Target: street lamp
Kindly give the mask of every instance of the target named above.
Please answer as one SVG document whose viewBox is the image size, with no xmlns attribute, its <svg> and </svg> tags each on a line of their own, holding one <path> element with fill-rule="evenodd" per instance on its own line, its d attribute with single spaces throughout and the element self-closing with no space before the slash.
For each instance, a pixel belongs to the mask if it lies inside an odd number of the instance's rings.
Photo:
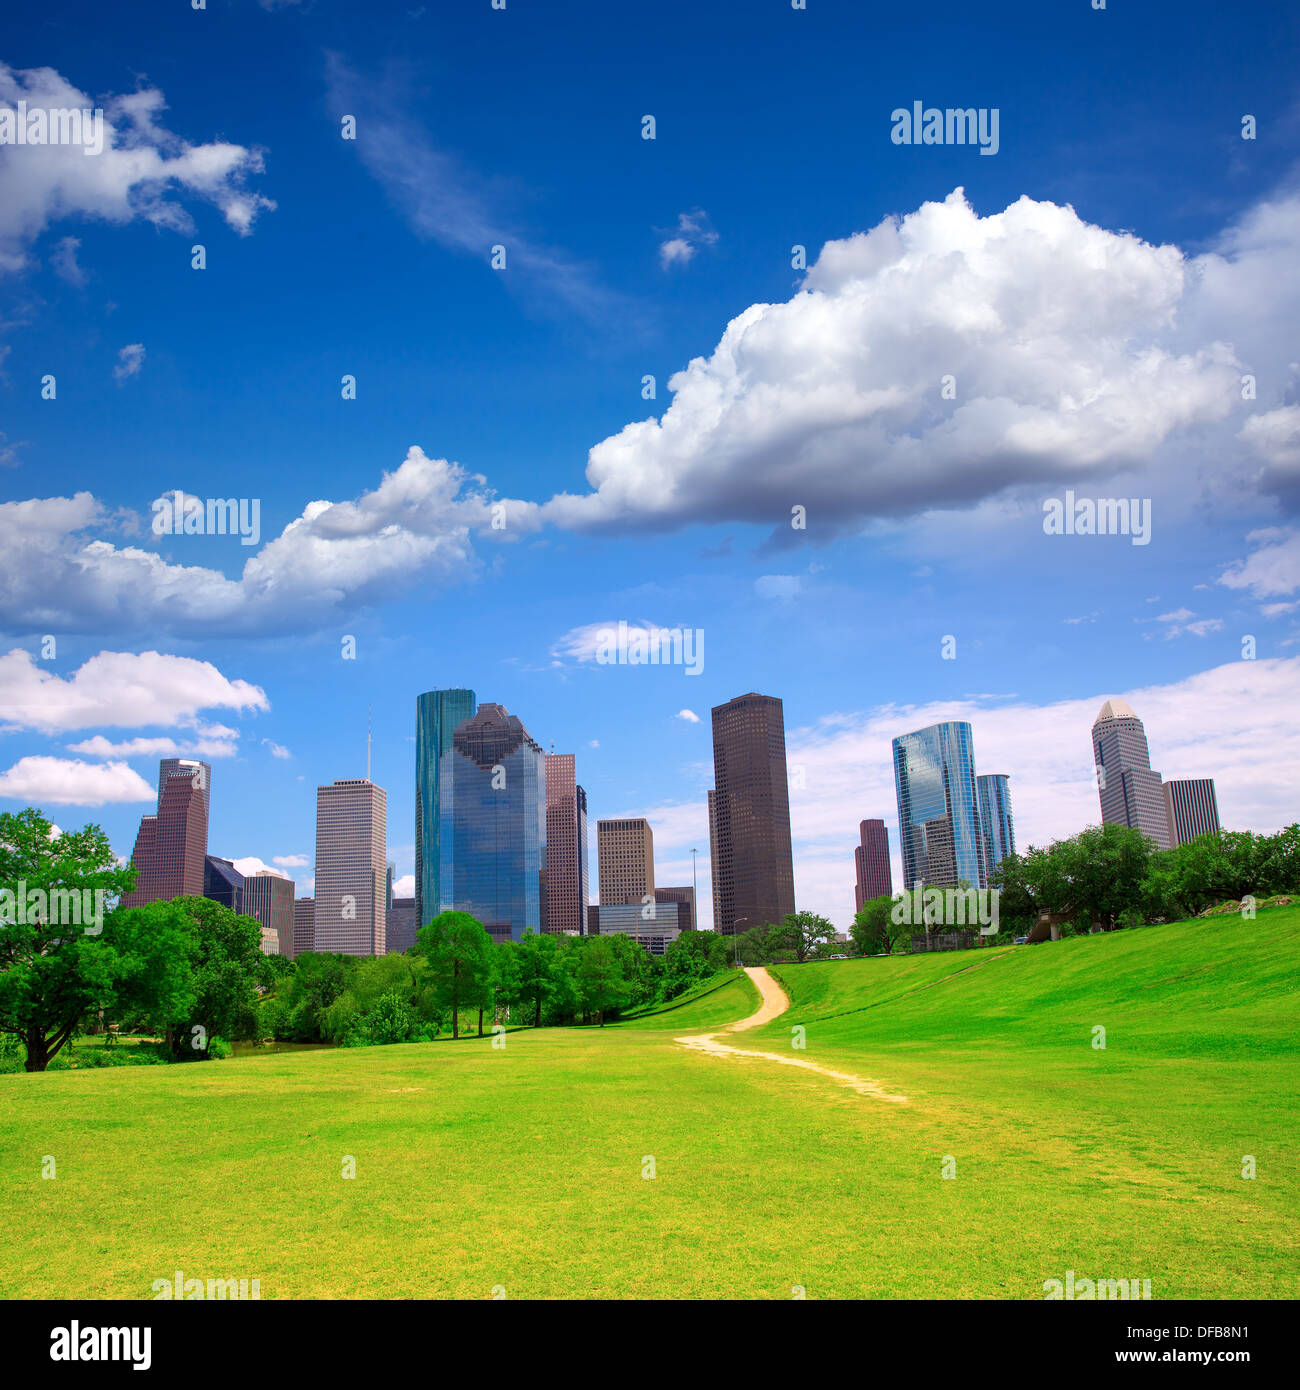
<svg viewBox="0 0 1300 1390">
<path fill-rule="evenodd" d="M 743 918 L 733 920 L 733 964 L 739 965 L 738 956 L 738 935 L 735 928 L 742 922 L 747 922 L 751 919 Z"/>
</svg>

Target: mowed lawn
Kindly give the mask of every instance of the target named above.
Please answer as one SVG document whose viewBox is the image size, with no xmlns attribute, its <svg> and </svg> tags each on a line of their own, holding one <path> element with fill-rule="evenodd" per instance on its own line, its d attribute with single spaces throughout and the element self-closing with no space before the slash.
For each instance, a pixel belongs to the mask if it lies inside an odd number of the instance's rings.
<svg viewBox="0 0 1300 1390">
<path fill-rule="evenodd" d="M 661 1013 L 606 1028 L 511 1031 L 502 1049 L 483 1041 L 292 1053 L 205 1064 L 0 1076 L 0 1195 L 7 1223 L 0 1253 L 0 1296 L 149 1298 L 155 1278 L 259 1278 L 262 1297 L 702 1297 L 1041 1298 L 1047 1278 L 1150 1278 L 1154 1297 L 1294 1297 L 1297 1285 L 1300 910 L 1274 909 L 1250 924 L 1227 918 L 1014 949 L 772 968 L 793 997 L 789 1014 L 732 1042 L 790 1053 L 793 1025 L 806 1028 L 806 1058 L 883 1082 L 908 1103 L 880 1102 L 814 1073 L 752 1059 L 711 1057 L 675 1044 L 675 1035 L 717 1029 L 757 1007 L 753 985 L 738 977 Z M 1094 1025 L 1106 1027 L 1106 1050 L 1092 1048 Z M 1257 1177 L 1240 1176 L 1245 1154 L 1255 1156 Z M 57 1178 L 41 1178 L 44 1156 L 55 1158 Z"/>
</svg>

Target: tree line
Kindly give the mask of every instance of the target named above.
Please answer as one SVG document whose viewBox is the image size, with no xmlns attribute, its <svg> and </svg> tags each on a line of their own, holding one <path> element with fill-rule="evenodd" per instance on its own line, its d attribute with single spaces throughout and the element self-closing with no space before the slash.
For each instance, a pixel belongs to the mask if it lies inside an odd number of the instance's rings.
<svg viewBox="0 0 1300 1390">
<path fill-rule="evenodd" d="M 135 886 L 136 869 L 119 865 L 104 832 L 97 826 L 59 833 L 38 809 L 0 814 L 0 883 L 24 903 L 0 908 L 0 1067 L 44 1071 L 76 1036 L 108 1027 L 162 1040 L 143 1060 L 189 1061 L 228 1056 L 230 1042 L 277 1040 L 362 1045 L 427 1039 L 492 1025 L 602 1024 L 628 1010 L 670 1000 L 727 966 L 727 945 L 711 932 L 684 932 L 661 957 L 651 957 L 628 936 L 570 937 L 526 933 L 520 942 L 495 942 L 476 918 L 447 911 L 420 929 L 412 951 L 375 958 L 305 953 L 294 961 L 261 952 L 261 923 L 204 897 L 183 897 L 129 909 L 111 906 L 98 924 L 70 926 L 48 910 L 25 911 L 27 901 L 48 903 L 53 889 L 101 889 L 113 905 Z"/>
<path fill-rule="evenodd" d="M 1184 920 L 1220 904 L 1263 899 L 1300 890 L 1300 823 L 1271 835 L 1237 832 L 1210 833 L 1163 852 L 1137 829 L 1105 823 L 1043 848 L 1030 847 L 1021 855 L 1011 855 L 994 869 L 989 885 L 999 892 L 999 932 L 994 940 L 1025 934 L 1044 912 L 1063 920 L 1063 934 Z M 851 933 L 856 954 L 870 955 L 909 949 L 920 913 L 895 913 L 898 895 L 873 898 L 858 911 Z"/>
</svg>

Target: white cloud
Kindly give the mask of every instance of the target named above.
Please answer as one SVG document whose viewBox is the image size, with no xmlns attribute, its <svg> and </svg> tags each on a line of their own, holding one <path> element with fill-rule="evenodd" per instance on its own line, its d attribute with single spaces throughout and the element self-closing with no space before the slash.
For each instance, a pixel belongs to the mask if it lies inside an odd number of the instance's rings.
<svg viewBox="0 0 1300 1390">
<path fill-rule="evenodd" d="M 269 748 L 273 757 L 277 759 L 282 759 L 286 760 L 292 757 L 291 752 L 285 747 L 267 738 L 262 739 L 262 743 Z"/>
<path fill-rule="evenodd" d="M 309 501 L 301 515 L 245 562 L 240 579 L 231 580 L 218 570 L 170 563 L 152 551 L 86 537 L 86 532 L 107 527 L 113 518 L 91 494 L 0 504 L 0 527 L 10 540 L 0 555 L 0 623 L 20 631 L 131 629 L 187 631 L 199 623 L 208 631 L 282 631 L 290 621 L 320 622 L 341 609 L 374 601 L 420 581 L 453 583 L 475 570 L 471 532 L 507 542 L 537 528 L 537 504 L 496 498 L 481 477 L 412 446 L 400 466 L 354 502 Z M 209 544 L 208 538 L 167 537 L 174 549 L 196 554 Z"/>
<path fill-rule="evenodd" d="M 268 872 L 278 877 L 287 879 L 291 877 L 272 865 L 267 864 L 257 856 L 248 856 L 240 858 L 232 859 L 231 862 L 237 872 L 246 877 L 250 877 L 260 872 Z"/>
<path fill-rule="evenodd" d="M 1027 493 L 1131 469 L 1186 473 L 1185 439 L 1218 430 L 1229 447 L 1240 423 L 1242 356 L 1284 340 L 1288 314 L 1300 301 L 1300 276 L 1296 271 L 1300 200 L 1250 214 L 1202 258 L 1086 223 L 1069 207 L 1022 198 L 1000 213 L 979 218 L 958 189 L 948 199 L 825 246 L 799 292 L 785 303 L 752 305 L 731 321 L 712 355 L 697 357 L 668 381 L 674 397 L 662 416 L 629 424 L 591 449 L 586 472 L 591 494 L 555 496 L 545 509 L 548 519 L 577 529 L 616 525 L 664 528 L 730 520 L 770 523 L 786 534 L 792 505 L 805 505 L 811 523 L 837 528 L 867 517 L 898 518 L 940 508 L 964 508 L 1016 488 Z M 953 377 L 953 399 L 943 398 L 944 377 Z"/>
<path fill-rule="evenodd" d="M 675 717 L 679 720 L 694 724 L 700 723 L 700 717 L 689 708 L 684 708 L 679 711 Z"/>
<path fill-rule="evenodd" d="M 661 267 L 668 269 L 675 265 L 684 265 L 693 259 L 699 247 L 716 245 L 718 238 L 717 232 L 713 229 L 707 214 L 701 209 L 697 209 L 679 214 L 677 224 L 673 234 L 661 242 L 659 252 Z"/>
<path fill-rule="evenodd" d="M 101 651 L 66 678 L 39 666 L 30 652 L 16 647 L 0 658 L 0 722 L 12 727 L 54 733 L 100 726 L 135 728 L 153 725 L 170 726 L 192 719 L 203 709 L 268 710 L 270 704 L 262 689 L 245 681 L 227 679 L 212 663 L 151 651 L 139 653 Z"/>
<path fill-rule="evenodd" d="M 273 863 L 283 868 L 304 867 L 308 866 L 310 862 L 305 855 L 296 855 L 273 856 Z"/>
<path fill-rule="evenodd" d="M 1280 528 L 1268 528 L 1250 533 L 1246 540 L 1257 547 L 1249 556 L 1230 565 L 1216 582 L 1229 588 L 1248 591 L 1257 598 L 1291 594 L 1300 588 L 1300 530 L 1292 531 Z"/>
<path fill-rule="evenodd" d="M 195 146 L 160 126 L 156 118 L 167 108 L 162 93 L 152 87 L 102 101 L 90 98 L 50 67 L 16 70 L 0 62 L 0 103 L 13 107 L 21 99 L 31 108 L 104 108 L 104 145 L 99 154 L 88 155 L 81 145 L 0 145 L 0 180 L 6 191 L 0 206 L 0 272 L 22 270 L 28 263 L 28 249 L 51 221 L 71 217 L 93 219 L 120 225 L 139 219 L 166 230 L 188 234 L 194 224 L 176 194 L 214 204 L 234 231 L 246 235 L 261 210 L 274 208 L 274 202 L 244 187 L 247 177 L 263 170 L 260 152 L 221 140 Z"/>
<path fill-rule="evenodd" d="M 754 589 L 757 596 L 764 599 L 789 600 L 799 595 L 803 586 L 802 575 L 764 575 L 755 580 Z"/>
<path fill-rule="evenodd" d="M 413 874 L 406 874 L 394 879 L 392 890 L 392 897 L 413 898 L 415 894 L 415 882 Z"/>
<path fill-rule="evenodd" d="M 114 366 L 113 373 L 115 379 L 119 381 L 138 375 L 141 370 L 145 356 L 145 349 L 142 343 L 128 344 L 120 349 L 118 355 L 118 363 Z"/>
<path fill-rule="evenodd" d="M 0 776 L 0 796 L 39 805 L 48 803 L 87 806 L 99 806 L 112 803 L 154 802 L 157 791 L 124 762 L 97 764 L 42 755 L 31 755 L 21 759 Z"/>
</svg>

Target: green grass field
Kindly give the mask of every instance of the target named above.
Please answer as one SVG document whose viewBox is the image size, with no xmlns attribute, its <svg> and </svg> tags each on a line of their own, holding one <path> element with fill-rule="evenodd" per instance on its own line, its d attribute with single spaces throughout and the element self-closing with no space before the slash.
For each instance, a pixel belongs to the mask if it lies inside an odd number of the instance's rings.
<svg viewBox="0 0 1300 1390">
<path fill-rule="evenodd" d="M 1294 1297 L 1297 1287 L 1300 908 L 1281 908 L 1250 923 L 1224 918 L 1011 949 L 771 968 L 793 999 L 789 1014 L 743 1037 L 743 1046 L 789 1052 L 795 1025 L 806 1029 L 806 1058 L 885 1083 L 909 1102 L 888 1105 L 815 1074 L 754 1059 L 708 1057 L 674 1043 L 676 1035 L 716 1029 L 757 1007 L 753 985 L 733 976 L 664 1011 L 605 1028 L 512 1031 L 501 1049 L 483 1041 L 289 1053 L 206 1064 L 0 1076 L 0 1194 L 6 1218 L 0 1289 L 4 1297 L 149 1297 L 155 1278 L 259 1278 L 262 1297 L 584 1297 L 807 1297 L 1040 1298 L 1049 1277 L 1150 1278 L 1154 1297 Z M 1258 1176 L 1242 1179 L 1242 1156 L 1254 1155 Z M 41 1178 L 45 1155 L 54 1157 L 58 1177 Z M 1095 1026 L 1106 1028 L 1106 1049 L 1092 1047 Z"/>
</svg>

